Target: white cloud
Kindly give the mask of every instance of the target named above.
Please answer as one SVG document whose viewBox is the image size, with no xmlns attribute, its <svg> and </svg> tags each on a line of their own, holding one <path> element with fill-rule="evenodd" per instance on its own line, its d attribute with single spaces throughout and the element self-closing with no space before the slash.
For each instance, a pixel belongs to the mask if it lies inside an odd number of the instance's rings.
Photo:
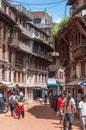
<svg viewBox="0 0 86 130">
<path fill-rule="evenodd" d="M 62 19 L 61 17 L 58 17 L 54 18 L 55 23 L 59 23 Z"/>
</svg>

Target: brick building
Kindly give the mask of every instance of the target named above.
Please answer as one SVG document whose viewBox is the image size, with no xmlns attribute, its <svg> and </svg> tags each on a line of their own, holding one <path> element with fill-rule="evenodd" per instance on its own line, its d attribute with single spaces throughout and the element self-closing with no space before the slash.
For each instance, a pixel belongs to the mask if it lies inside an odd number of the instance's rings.
<svg viewBox="0 0 86 130">
<path fill-rule="evenodd" d="M 22 5 L 18 5 L 11 3 L 6 0 L 0 0 L 0 82 L 2 86 L 13 87 L 18 87 L 24 91 L 26 100 L 27 99 L 33 99 L 33 97 L 37 96 L 42 97 L 42 90 L 46 90 L 47 86 L 48 68 L 47 68 L 51 61 L 50 52 L 54 51 L 53 50 L 53 49 L 49 44 L 49 35 L 43 31 L 32 22 L 33 21 L 33 17 L 31 13 Z M 36 86 L 38 91 L 33 92 Z"/>
<path fill-rule="evenodd" d="M 48 66 L 48 79 L 49 77 L 48 82 L 48 88 L 54 95 L 57 94 L 59 95 L 63 86 L 63 85 L 65 81 L 64 77 L 64 73 L 63 66 L 62 68 L 60 61 L 61 63 L 59 54 L 57 50 L 57 45 L 55 39 L 55 38 L 52 34 L 52 29 L 55 25 L 55 23 L 52 18 L 47 12 L 46 10 L 44 11 L 31 12 L 33 15 L 34 23 L 38 26 L 44 31 L 48 33 L 50 37 L 49 40 L 50 38 L 50 46 L 52 46 L 54 50 L 51 54 L 53 61 L 52 59 L 52 63 Z"/>
<path fill-rule="evenodd" d="M 62 64 L 65 68 L 66 81 L 66 85 L 67 91 L 70 91 L 76 99 L 77 95 L 78 97 L 78 93 L 81 94 L 82 94 L 82 89 L 85 94 L 86 84 L 86 0 L 68 0 L 67 5 L 69 5 L 71 6 L 70 10 L 71 14 L 71 17 L 67 24 L 59 31 L 58 40 L 58 46 L 59 52 L 61 56 L 62 62 Z"/>
</svg>

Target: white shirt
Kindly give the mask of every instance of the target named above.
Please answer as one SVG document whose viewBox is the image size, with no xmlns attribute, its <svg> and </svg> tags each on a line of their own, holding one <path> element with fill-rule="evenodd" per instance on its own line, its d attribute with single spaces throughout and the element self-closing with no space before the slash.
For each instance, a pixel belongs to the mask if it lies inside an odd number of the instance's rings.
<svg viewBox="0 0 86 130">
<path fill-rule="evenodd" d="M 83 116 L 86 116 L 86 102 L 80 101 L 79 103 L 79 107 L 81 110 Z"/>
<path fill-rule="evenodd" d="M 73 104 L 74 106 L 75 104 L 75 102 L 73 98 L 71 96 L 71 100 Z"/>
<path fill-rule="evenodd" d="M 9 98 L 9 103 L 13 103 L 15 100 L 15 96 L 13 95 L 12 94 Z"/>
</svg>

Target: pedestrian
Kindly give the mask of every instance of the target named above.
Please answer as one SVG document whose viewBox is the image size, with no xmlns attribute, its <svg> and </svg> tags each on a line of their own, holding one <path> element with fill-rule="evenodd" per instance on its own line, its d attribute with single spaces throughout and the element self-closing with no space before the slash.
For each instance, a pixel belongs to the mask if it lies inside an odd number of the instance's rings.
<svg viewBox="0 0 86 130">
<path fill-rule="evenodd" d="M 57 117 L 59 114 L 60 120 L 60 125 L 62 120 L 63 115 L 63 111 L 62 106 L 63 102 L 67 99 L 64 97 L 64 93 L 61 93 L 60 96 L 59 100 L 58 98 L 57 107 L 57 115 L 56 113 Z"/>
<path fill-rule="evenodd" d="M 7 100 L 9 100 L 10 110 L 11 112 L 11 116 L 13 116 L 14 106 L 15 96 L 13 92 L 11 91 L 9 91 L 8 94 L 9 99 Z"/>
<path fill-rule="evenodd" d="M 75 101 L 71 94 L 72 93 L 68 93 L 68 96 L 71 96 L 71 100 L 75 106 Z"/>
<path fill-rule="evenodd" d="M 68 130 L 71 130 L 72 126 L 74 113 L 75 111 L 75 107 L 72 101 L 71 100 L 71 96 L 67 96 L 67 99 L 63 102 L 62 107 L 63 105 L 64 118 L 63 120 L 64 124 L 63 122 L 64 128 L 64 130 L 66 130 L 67 124 L 67 120 L 69 123 Z"/>
<path fill-rule="evenodd" d="M 44 102 L 46 106 L 47 104 L 47 94 L 45 94 L 44 98 Z"/>
<path fill-rule="evenodd" d="M 51 107 L 52 107 L 53 99 L 53 93 L 50 93 L 49 96 L 49 102 Z"/>
<path fill-rule="evenodd" d="M 82 130 L 86 130 L 86 94 L 83 94 L 82 97 L 82 99 L 79 103 L 80 114 L 80 118 L 82 123 L 81 122 L 82 127 L 81 125 L 82 129 Z"/>
<path fill-rule="evenodd" d="M 20 97 L 20 100 L 18 97 L 18 104 L 17 102 L 18 106 L 18 118 L 19 120 L 21 115 L 23 119 L 25 115 L 24 108 L 24 101 L 22 97 Z"/>
</svg>

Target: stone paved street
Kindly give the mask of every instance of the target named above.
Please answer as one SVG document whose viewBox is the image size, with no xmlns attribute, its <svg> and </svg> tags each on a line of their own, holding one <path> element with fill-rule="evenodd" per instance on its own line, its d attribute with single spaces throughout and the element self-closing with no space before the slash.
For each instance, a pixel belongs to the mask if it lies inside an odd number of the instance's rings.
<svg viewBox="0 0 86 130">
<path fill-rule="evenodd" d="M 10 116 L 10 112 L 8 112 L 8 113 L 4 115 L 5 114 L 1 115 L 0 113 L 0 130 L 61 130 L 62 126 L 61 128 L 61 125 L 59 125 L 59 121 L 56 116 L 56 114 L 52 108 L 51 109 L 49 105 L 46 106 L 36 103 L 32 104 L 25 105 L 25 117 L 24 119 L 20 118 L 22 119 L 12 119 L 14 118 Z M 73 129 L 71 130 L 80 130 L 79 125 L 80 124 L 79 120 L 75 119 L 77 120 L 74 120 L 74 121 Z"/>
</svg>

